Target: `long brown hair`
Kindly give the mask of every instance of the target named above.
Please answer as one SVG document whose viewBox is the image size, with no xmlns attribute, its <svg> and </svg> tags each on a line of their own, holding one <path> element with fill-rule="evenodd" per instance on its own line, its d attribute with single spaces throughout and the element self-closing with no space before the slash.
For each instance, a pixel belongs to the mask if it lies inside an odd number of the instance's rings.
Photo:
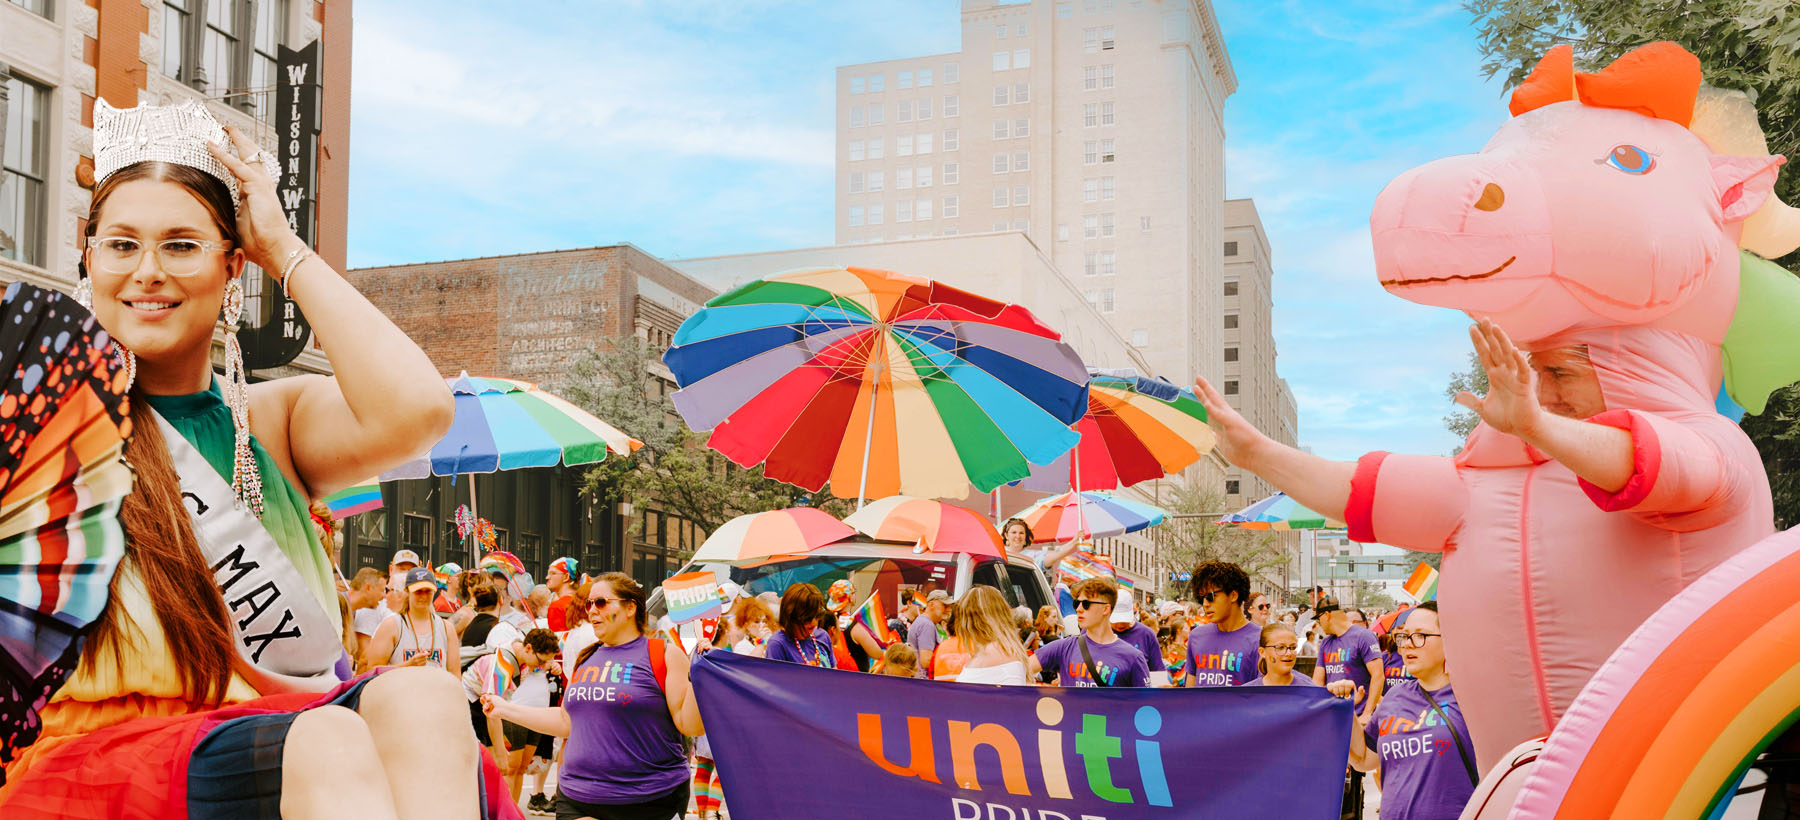
<svg viewBox="0 0 1800 820">
<path fill-rule="evenodd" d="M 182 684 L 184 699 L 201 706 L 219 703 L 229 685 L 235 651 L 230 617 L 209 566 L 201 555 L 166 442 L 141 390 L 133 390 L 130 401 L 134 433 L 124 452 L 135 471 L 135 488 L 123 501 L 120 517 L 126 534 L 125 559 L 136 568 L 164 634 Z M 116 171 L 96 187 L 84 235 L 94 236 L 103 204 L 120 185 L 142 178 L 179 184 L 202 203 L 227 241 L 235 246 L 242 240 L 234 221 L 235 207 L 226 184 L 203 172 L 186 166 L 146 161 Z M 123 629 L 126 622 L 119 605 L 120 574 L 115 574 L 109 590 L 111 600 L 100 616 L 84 650 L 84 662 L 94 663 L 99 647 L 110 647 L 115 667 L 124 669 Z"/>
<path fill-rule="evenodd" d="M 809 583 L 797 582 L 789 586 L 783 593 L 778 619 L 781 629 L 796 644 L 811 637 L 810 633 L 801 634 L 808 623 L 816 623 L 823 617 L 826 610 L 824 597 L 817 587 Z"/>
</svg>

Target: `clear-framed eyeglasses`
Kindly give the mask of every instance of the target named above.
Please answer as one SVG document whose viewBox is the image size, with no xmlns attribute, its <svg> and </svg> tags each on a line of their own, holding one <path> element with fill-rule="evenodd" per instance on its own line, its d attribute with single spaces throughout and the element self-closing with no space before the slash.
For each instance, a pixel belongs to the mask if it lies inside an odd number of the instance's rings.
<svg viewBox="0 0 1800 820">
<path fill-rule="evenodd" d="M 189 276 L 199 273 L 209 253 L 229 251 L 232 247 L 231 243 L 191 238 L 171 238 L 154 243 L 158 265 L 163 273 L 172 276 Z M 146 243 L 138 238 L 119 236 L 88 237 L 87 245 L 91 252 L 89 261 L 99 271 L 111 274 L 127 274 L 135 272 L 140 266 Z"/>
<path fill-rule="evenodd" d="M 1275 644 L 1273 645 L 1266 645 L 1261 648 L 1267 649 L 1277 655 L 1281 655 L 1296 654 L 1298 647 L 1293 644 Z"/>
<path fill-rule="evenodd" d="M 1398 645 L 1416 648 L 1424 647 L 1428 638 L 1441 637 L 1441 633 L 1409 632 L 1395 632 L 1393 637 Z"/>
</svg>

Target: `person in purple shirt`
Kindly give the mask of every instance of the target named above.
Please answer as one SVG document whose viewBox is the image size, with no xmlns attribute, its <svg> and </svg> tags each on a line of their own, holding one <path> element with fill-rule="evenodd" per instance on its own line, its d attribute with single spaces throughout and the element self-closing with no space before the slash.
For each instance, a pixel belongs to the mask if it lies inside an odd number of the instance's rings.
<svg viewBox="0 0 1800 820">
<path fill-rule="evenodd" d="M 1331 689 L 1338 695 L 1353 694 L 1359 715 L 1366 716 L 1372 713 L 1383 695 L 1386 676 L 1377 638 L 1369 629 L 1352 623 L 1347 614 L 1334 599 L 1328 597 L 1321 600 L 1317 608 L 1319 623 L 1327 634 L 1320 642 L 1318 660 L 1313 676 L 1314 681 Z"/>
<path fill-rule="evenodd" d="M 1394 632 L 1407 668 L 1415 678 L 1401 682 L 1379 703 L 1372 717 L 1357 716 L 1358 731 L 1352 733 L 1350 764 L 1361 772 L 1374 771 L 1378 766 L 1382 773 L 1381 820 L 1453 820 L 1460 816 L 1473 791 L 1477 779 L 1472 742 L 1444 666 L 1444 650 L 1434 601 L 1414 609 L 1405 626 Z"/>
<path fill-rule="evenodd" d="M 787 588 L 782 596 L 778 618 L 780 629 L 765 642 L 765 658 L 826 668 L 834 668 L 836 664 L 832 644 L 818 625 L 825 612 L 825 599 L 817 587 L 807 583 L 794 583 Z"/>
<path fill-rule="evenodd" d="M 1110 617 L 1111 628 L 1120 639 L 1132 645 L 1147 657 L 1150 685 L 1158 687 L 1169 687 L 1169 674 L 1166 661 L 1163 657 L 1156 632 L 1137 620 L 1133 593 L 1127 589 L 1121 589 Z"/>
<path fill-rule="evenodd" d="M 589 615 L 598 640 L 578 654 L 574 669 L 570 669 L 561 706 L 527 707 L 484 694 L 481 704 L 488 714 L 538 732 L 567 738 L 554 804 L 557 817 L 674 817 L 688 806 L 689 772 L 682 737 L 705 733 L 688 675 L 690 661 L 678 644 L 645 635 L 646 593 L 630 576 L 613 571 L 595 579 L 589 599 Z M 650 653 L 659 646 L 663 663 L 655 663 Z"/>
<path fill-rule="evenodd" d="M 1399 611 L 1387 634 L 1380 635 L 1380 645 L 1385 673 L 1384 692 L 1388 691 L 1399 682 L 1413 677 L 1406 669 L 1403 658 L 1395 641 L 1394 633 L 1403 627 L 1411 611 L 1411 609 Z"/>
<path fill-rule="evenodd" d="M 1319 686 L 1305 675 L 1294 675 L 1293 670 L 1297 659 L 1298 641 L 1292 625 L 1276 622 L 1262 627 L 1260 631 L 1259 659 L 1256 664 L 1259 677 L 1248 684 L 1255 686 Z"/>
<path fill-rule="evenodd" d="M 1050 669 L 1056 674 L 1059 684 L 1066 687 L 1143 687 L 1150 684 L 1146 657 L 1136 647 L 1118 637 L 1110 627 L 1109 619 L 1118 598 L 1117 588 L 1110 579 L 1095 578 L 1078 582 L 1072 590 L 1076 603 L 1078 624 L 1083 631 L 1076 635 L 1059 639 L 1041 648 L 1028 658 L 1027 680 L 1037 680 L 1041 670 Z"/>
<path fill-rule="evenodd" d="M 1234 686 L 1246 684 L 1258 677 L 1256 666 L 1258 660 L 1261 628 L 1247 618 L 1244 607 L 1250 597 L 1248 576 L 1237 564 L 1209 561 L 1197 566 L 1191 575 L 1191 590 L 1210 622 L 1192 628 L 1188 642 L 1189 686 Z"/>
</svg>

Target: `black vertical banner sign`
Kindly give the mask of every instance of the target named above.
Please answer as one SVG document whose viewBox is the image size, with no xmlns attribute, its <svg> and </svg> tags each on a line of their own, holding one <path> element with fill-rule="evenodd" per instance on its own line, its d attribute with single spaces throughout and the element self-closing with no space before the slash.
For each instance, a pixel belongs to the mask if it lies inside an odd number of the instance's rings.
<svg viewBox="0 0 1800 820">
<path fill-rule="evenodd" d="M 275 97 L 276 155 L 280 170 L 276 189 L 291 228 L 309 245 L 316 246 L 317 162 L 320 124 L 319 43 L 315 40 L 297 51 L 283 46 L 279 49 Z M 279 271 L 264 272 L 246 286 L 245 326 L 238 332 L 247 370 L 275 368 L 289 363 L 307 348 L 311 328 L 294 303 L 286 297 L 273 278 Z"/>
</svg>

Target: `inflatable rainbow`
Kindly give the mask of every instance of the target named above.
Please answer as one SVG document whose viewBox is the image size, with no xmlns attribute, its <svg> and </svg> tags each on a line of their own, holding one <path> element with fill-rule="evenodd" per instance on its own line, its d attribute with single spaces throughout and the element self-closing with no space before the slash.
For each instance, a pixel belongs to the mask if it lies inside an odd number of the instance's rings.
<svg viewBox="0 0 1800 820">
<path fill-rule="evenodd" d="M 1509 816 L 1515 820 L 1622 818 L 1701 818 L 1716 816 L 1755 757 L 1800 717 L 1800 597 L 1800 527 L 1768 537 L 1701 577 L 1639 627 L 1590 680 L 1552 733 Z"/>
</svg>

